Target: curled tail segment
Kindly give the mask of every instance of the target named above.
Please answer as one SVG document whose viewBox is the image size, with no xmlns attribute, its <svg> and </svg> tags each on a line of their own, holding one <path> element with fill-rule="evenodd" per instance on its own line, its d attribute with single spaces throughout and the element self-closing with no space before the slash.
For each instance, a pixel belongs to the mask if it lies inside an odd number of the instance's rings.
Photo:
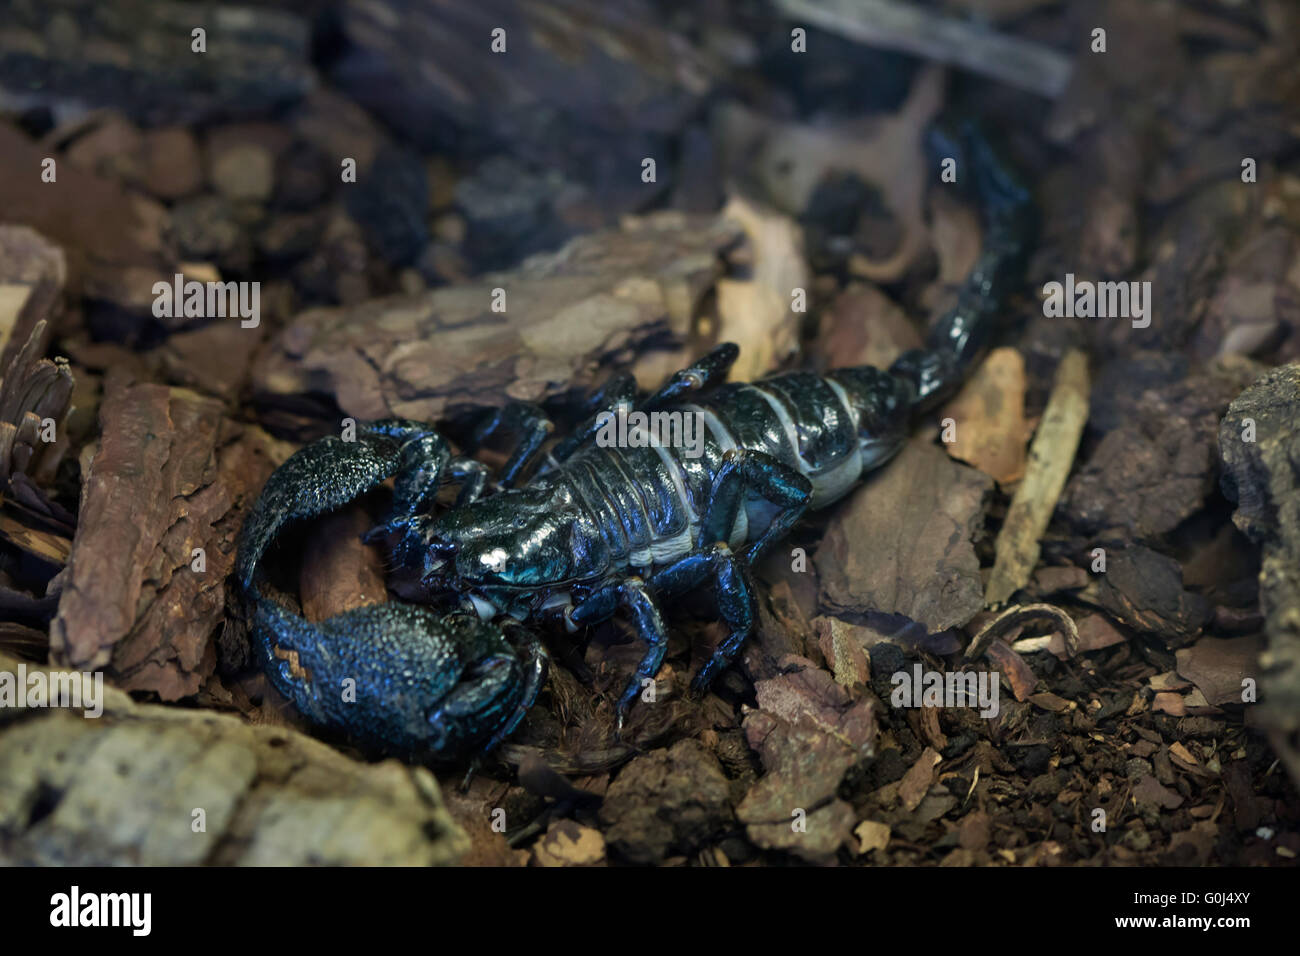
<svg viewBox="0 0 1300 956">
<path fill-rule="evenodd" d="M 981 254 L 958 295 L 957 304 L 932 324 L 924 348 L 910 350 L 898 358 L 888 371 L 912 387 L 911 405 L 916 411 L 931 408 L 950 395 L 988 346 L 998 328 L 997 315 L 1004 308 L 1007 297 L 1021 279 L 1037 231 L 1030 190 L 973 121 L 965 121 L 957 132 L 940 126 L 932 134 L 930 145 L 932 152 L 957 159 L 957 170 L 965 170 L 982 209 L 984 232 Z"/>
</svg>

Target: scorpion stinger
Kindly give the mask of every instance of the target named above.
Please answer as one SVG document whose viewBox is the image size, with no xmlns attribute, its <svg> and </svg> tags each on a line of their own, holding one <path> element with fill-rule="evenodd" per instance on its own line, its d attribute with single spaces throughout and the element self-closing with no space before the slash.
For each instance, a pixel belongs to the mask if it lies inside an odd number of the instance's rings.
<svg viewBox="0 0 1300 956">
<path fill-rule="evenodd" d="M 440 616 L 412 605 L 383 605 L 310 626 L 277 606 L 257 605 L 266 648 L 290 647 L 329 678 L 306 683 L 269 650 L 263 655 L 273 679 L 317 719 L 394 741 L 415 742 L 404 714 L 410 702 L 399 694 L 389 704 L 393 682 L 424 677 L 419 702 L 439 701 L 419 727 L 427 747 L 468 754 L 503 739 L 535 697 L 546 667 L 540 645 L 527 638 L 508 639 L 495 619 L 537 624 L 561 621 L 575 631 L 623 612 L 645 644 L 645 653 L 614 704 L 619 727 L 642 688 L 659 672 L 668 642 L 662 601 L 712 582 L 727 634 L 692 682 L 701 691 L 735 658 L 758 616 L 750 567 L 806 513 L 840 499 L 903 446 L 914 416 L 951 394 L 994 337 L 999 313 L 1019 280 L 1034 232 L 1030 194 L 975 127 L 967 126 L 944 148 L 958 149 L 985 216 L 984 246 L 952 309 L 933 324 L 923 348 L 903 353 L 887 372 L 870 366 L 835 369 L 823 375 L 794 370 L 751 383 L 724 383 L 739 349 L 724 342 L 640 403 L 630 377 L 615 377 L 597 394 L 579 427 L 544 451 L 553 426 L 539 407 L 515 403 L 494 414 L 476 437 L 504 428 L 520 435 L 498 492 L 478 498 L 484 476 L 466 460 L 454 460 L 433 433 L 409 422 L 376 426 L 371 440 L 382 447 L 382 468 L 333 442 L 308 447 L 273 476 L 246 529 L 239 563 L 241 582 L 249 587 L 254 566 L 283 517 L 317 513 L 397 473 L 394 519 L 383 528 L 400 535 L 395 557 L 432 587 L 455 594 L 478 613 Z M 328 700 L 336 654 L 345 656 L 370 710 L 339 708 Z M 442 513 L 427 512 L 442 475 L 456 470 L 479 488 Z M 614 412 L 623 417 L 614 442 L 601 424 Z"/>
</svg>

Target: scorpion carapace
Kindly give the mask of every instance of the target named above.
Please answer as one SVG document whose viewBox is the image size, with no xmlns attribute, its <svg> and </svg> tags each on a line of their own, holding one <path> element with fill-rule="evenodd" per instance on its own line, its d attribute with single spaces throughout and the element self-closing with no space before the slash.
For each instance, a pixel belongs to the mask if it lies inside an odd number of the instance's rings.
<svg viewBox="0 0 1300 956">
<path fill-rule="evenodd" d="M 516 727 L 544 683 L 548 657 L 534 631 L 551 621 L 575 631 L 624 611 L 646 645 L 644 656 L 615 704 L 619 726 L 641 687 L 658 672 L 668 643 L 662 601 L 711 582 L 728 634 L 692 682 L 702 690 L 732 661 L 754 625 L 756 606 L 750 566 L 808 510 L 831 504 L 900 449 L 916 411 L 931 407 L 955 388 L 995 332 L 995 317 L 1021 275 L 1033 232 L 1030 196 L 984 138 L 969 125 L 958 136 L 935 139 L 969 173 L 985 219 L 984 247 L 953 309 L 933 324 L 925 348 L 906 352 L 886 371 L 870 367 L 779 374 L 751 384 L 723 383 L 739 349 L 722 343 L 642 401 L 630 376 L 616 376 L 594 395 L 578 428 L 546 449 L 554 427 L 539 407 L 514 402 L 493 413 L 474 435 L 476 443 L 503 429 L 520 436 L 490 495 L 485 465 L 453 454 L 445 441 L 426 424 L 390 420 L 363 425 L 352 443 L 329 437 L 300 450 L 271 476 L 244 527 L 237 566 L 257 653 L 273 684 L 317 722 L 349 731 L 364 742 L 433 758 L 455 759 L 487 751 Z M 336 509 L 394 476 L 392 515 L 371 534 L 390 541 L 394 563 L 418 580 L 430 600 L 451 594 L 460 606 L 451 612 L 401 602 L 361 608 L 312 624 L 282 605 L 263 584 L 257 563 L 283 524 Z M 615 446 L 599 439 L 611 416 L 629 411 L 695 417 L 702 437 L 690 447 L 656 440 L 637 425 Z M 447 483 L 460 488 L 455 504 L 438 512 L 434 500 Z"/>
</svg>

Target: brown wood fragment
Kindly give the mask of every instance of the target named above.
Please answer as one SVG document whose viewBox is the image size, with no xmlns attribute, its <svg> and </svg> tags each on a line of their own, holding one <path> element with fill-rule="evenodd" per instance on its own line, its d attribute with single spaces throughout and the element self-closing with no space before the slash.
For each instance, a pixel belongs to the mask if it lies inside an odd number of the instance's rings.
<svg viewBox="0 0 1300 956">
<path fill-rule="evenodd" d="M 870 673 L 867 658 L 858 634 L 862 629 L 834 617 L 822 616 L 811 622 L 817 632 L 819 646 L 826 660 L 830 665 L 837 683 L 846 688 L 869 683 Z"/>
<path fill-rule="evenodd" d="M 723 209 L 724 216 L 740 224 L 749 239 L 752 261 L 748 279 L 720 279 L 717 288 L 720 339 L 735 342 L 742 349 L 728 377 L 733 381 L 748 382 L 759 378 L 791 359 L 798 352 L 801 314 L 791 308 L 795 289 L 809 290 L 811 275 L 802 253 L 803 239 L 801 230 L 792 219 L 738 196 Z"/>
<path fill-rule="evenodd" d="M 49 344 L 46 320 L 42 318 L 35 323 L 21 348 L 4 371 L 4 379 L 0 386 L 0 479 L 11 479 L 17 474 L 30 474 L 38 485 L 52 483 L 60 461 L 71 445 L 64 426 L 75 383 L 66 359 L 51 361 L 41 356 Z M 53 440 L 48 440 L 46 421 L 53 422 Z"/>
<path fill-rule="evenodd" d="M 997 539 L 995 564 L 985 592 L 985 603 L 996 608 L 1028 582 L 1040 556 L 1040 542 L 1069 474 L 1088 413 L 1089 385 L 1086 356 L 1080 350 L 1072 350 L 1062 359 L 1044 415 L 1031 445 L 1025 477 L 1015 493 L 1002 529 Z"/>
<path fill-rule="evenodd" d="M 579 824 L 572 820 L 565 819 L 552 822 L 545 835 L 533 848 L 533 860 L 536 865 L 544 867 L 586 867 L 604 865 L 606 852 L 605 838 L 599 831 Z"/>
<path fill-rule="evenodd" d="M 863 854 L 876 850 L 882 850 L 886 848 L 889 842 L 891 830 L 889 824 L 868 820 L 864 820 L 854 829 L 854 835 L 858 837 L 859 843 L 857 853 Z"/>
<path fill-rule="evenodd" d="M 1211 705 L 1242 704 L 1245 691 L 1244 681 L 1250 678 L 1258 688 L 1262 670 L 1258 658 L 1265 646 L 1260 634 L 1225 639 L 1202 636 L 1190 647 L 1180 649 L 1176 652 L 1177 674 L 1197 686 Z"/>
<path fill-rule="evenodd" d="M 363 507 L 357 505 L 324 517 L 311 528 L 304 543 L 303 562 L 299 585 L 303 616 L 310 621 L 319 621 L 356 608 L 385 602 L 387 597 L 383 557 L 379 550 L 364 543 L 361 539 L 375 524 Z"/>
<path fill-rule="evenodd" d="M 1258 375 L 1258 371 L 1242 360 L 1216 363 L 1204 371 L 1178 376 L 1174 381 L 1161 381 L 1162 376 L 1178 373 L 1165 352 L 1115 360 L 1103 366 L 1093 388 L 1092 427 L 1105 435 L 1071 478 L 1061 498 L 1059 512 L 1087 535 L 1123 528 L 1141 541 L 1156 541 L 1203 508 L 1217 486 L 1219 469 L 1216 442 L 1218 424 L 1230 401 Z"/>
<path fill-rule="evenodd" d="M 833 611 L 875 611 L 905 615 L 934 633 L 966 623 L 981 607 L 981 583 L 972 538 L 983 522 L 985 501 L 993 483 L 985 474 L 953 461 L 926 436 L 916 435 L 889 466 L 879 471 L 846 501 L 838 504 L 813 559 L 820 575 L 823 603 Z M 895 548 L 891 542 L 908 541 L 907 549 Z"/>
<path fill-rule="evenodd" d="M 1194 639 L 1212 618 L 1214 610 L 1202 595 L 1185 588 L 1180 564 L 1170 557 L 1143 546 L 1134 546 L 1115 551 L 1108 556 L 1107 568 L 1079 597 L 1103 608 L 1114 619 L 1133 629 L 1155 635 L 1170 647 L 1182 646 Z"/>
<path fill-rule="evenodd" d="M 149 312 L 154 299 L 152 283 L 173 277 L 175 259 L 164 243 L 163 232 L 167 217 L 165 208 L 143 197 L 129 194 L 117 183 L 67 164 L 59 165 L 57 184 L 40 184 L 28 170 L 38 170 L 49 152 L 12 127 L 0 122 L 0 208 L 7 219 L 29 225 L 61 246 L 67 262 L 67 283 L 70 293 L 105 299 L 127 309 Z"/>
<path fill-rule="evenodd" d="M 1014 628 L 1018 628 L 1031 621 L 1045 621 L 1055 625 L 1062 636 L 1069 656 L 1075 656 L 1079 651 L 1079 637 L 1073 618 L 1060 609 L 1048 604 L 1026 604 L 1009 608 L 987 622 L 971 641 L 965 652 L 965 660 L 974 660 L 990 649 L 993 644 L 1004 639 Z"/>
<path fill-rule="evenodd" d="M 987 845 L 990 838 L 991 826 L 991 820 L 989 815 L 982 811 L 976 810 L 967 815 L 962 821 L 959 830 L 959 843 L 963 848 L 973 851 L 983 850 Z"/>
<path fill-rule="evenodd" d="M 994 640 L 988 648 L 986 653 L 1010 683 L 1013 693 L 1018 701 L 1024 701 L 1028 699 L 1038 681 L 1032 670 L 1019 654 L 1000 640 Z"/>
<path fill-rule="evenodd" d="M 1029 702 L 1042 709 L 1054 713 L 1062 713 L 1072 708 L 1071 702 L 1049 692 L 1033 694 L 1028 697 Z"/>
<path fill-rule="evenodd" d="M 1152 710 L 1179 717 L 1187 715 L 1187 710 L 1181 694 L 1173 692 L 1159 692 L 1153 697 Z"/>
<path fill-rule="evenodd" d="M 257 429 L 236 426 L 225 419 L 221 403 L 181 389 L 133 384 L 123 376 L 109 375 L 100 414 L 102 438 L 84 479 L 79 519 L 58 614 L 50 627 L 53 660 L 80 670 L 110 667 L 120 687 L 155 691 L 166 701 L 193 694 L 215 665 L 214 631 L 226 612 L 226 586 L 242 516 L 271 468 L 270 444 Z"/>
<path fill-rule="evenodd" d="M 541 401 L 588 386 L 650 345 L 682 345 L 702 298 L 722 273 L 721 253 L 740 237 L 736 226 L 718 218 L 697 218 L 669 212 L 626 222 L 623 228 L 580 236 L 555 253 L 534 257 L 515 270 L 416 295 L 374 300 L 352 307 L 313 309 L 296 316 L 254 372 L 255 389 L 268 397 L 328 391 L 347 414 L 363 420 L 394 416 L 430 421 L 501 404 L 510 399 Z"/>
<path fill-rule="evenodd" d="M 19 351 L 29 340 L 38 323 L 58 316 L 67 269 L 62 250 L 32 229 L 25 226 L 0 225 L 0 373 L 8 368 Z M 43 357 L 49 345 L 53 327 L 47 322 L 35 352 L 38 358 Z"/>
<path fill-rule="evenodd" d="M 0 537 L 16 547 L 48 563 L 61 567 L 67 562 L 71 549 L 71 543 L 67 538 L 26 526 L 4 513 L 0 513 Z"/>
<path fill-rule="evenodd" d="M 899 787 L 899 797 L 904 808 L 910 812 L 917 808 L 933 783 L 935 767 L 942 761 L 941 755 L 931 747 L 927 747 L 921 755 L 903 777 Z"/>
<path fill-rule="evenodd" d="M 1224 464 L 1223 488 L 1238 504 L 1232 521 L 1263 549 L 1260 576 L 1260 606 L 1264 614 L 1267 648 L 1261 657 L 1259 681 L 1263 723 L 1292 780 L 1300 783 L 1300 647 L 1300 586 L 1296 583 L 1295 569 L 1300 563 L 1300 488 L 1294 464 L 1300 408 L 1300 365 L 1292 364 L 1270 371 L 1233 401 L 1219 428 L 1219 445 Z"/>
<path fill-rule="evenodd" d="M 838 296 L 828 309 L 823 310 L 817 339 L 809 347 L 810 354 L 830 369 L 866 365 L 887 369 L 901 353 L 911 348 L 920 348 L 923 342 L 916 328 L 902 308 L 874 285 L 855 283 Z"/>
<path fill-rule="evenodd" d="M 836 684 L 828 673 L 803 663 L 803 667 L 757 683 L 756 692 L 759 708 L 746 715 L 743 728 L 750 747 L 759 753 L 767 773 L 754 784 L 735 810 L 751 841 L 762 847 L 785 849 L 809 861 L 824 862 L 833 857 L 841 845 L 850 839 L 855 816 L 852 807 L 835 795 L 845 772 L 873 749 L 877 732 L 872 705 Z M 807 827 L 796 831 L 791 825 L 795 808 L 801 810 Z"/>
<path fill-rule="evenodd" d="M 945 441 L 944 446 L 949 456 L 975 466 L 1005 486 L 1023 477 L 1027 456 L 1026 444 L 1031 430 L 1024 414 L 1024 403 L 1027 384 L 1023 357 L 1018 350 L 1009 347 L 992 350 L 961 390 L 939 413 L 940 419 L 952 418 L 955 423 L 954 441 Z"/>
</svg>

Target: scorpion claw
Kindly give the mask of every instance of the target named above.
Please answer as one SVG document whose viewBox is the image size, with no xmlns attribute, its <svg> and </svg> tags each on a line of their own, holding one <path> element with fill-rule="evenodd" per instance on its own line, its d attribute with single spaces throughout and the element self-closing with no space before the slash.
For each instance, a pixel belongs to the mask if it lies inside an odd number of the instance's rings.
<svg viewBox="0 0 1300 956">
<path fill-rule="evenodd" d="M 536 675 L 546 670 L 540 661 L 528 667 L 501 630 L 468 615 L 439 613 L 427 607 L 394 602 L 358 608 L 319 622 L 309 622 L 260 593 L 252 602 L 251 630 L 262 665 L 272 683 L 314 722 L 344 730 L 366 745 L 440 759 L 457 759 L 469 753 L 487 751 L 513 729 L 536 693 Z"/>
<path fill-rule="evenodd" d="M 470 615 L 396 602 L 361 607 L 312 623 L 273 599 L 260 574 L 258 564 L 281 528 L 290 522 L 335 511 L 390 478 L 396 478 L 393 516 L 364 536 L 372 541 L 397 532 L 402 535 L 393 556 L 402 559 L 421 551 L 426 516 L 421 513 L 435 495 L 449 457 L 445 442 L 425 425 L 386 420 L 358 428 L 356 442 L 331 437 L 303 447 L 274 472 L 255 503 L 241 534 L 236 567 L 256 656 L 272 684 L 315 723 L 346 731 L 363 744 L 420 757 L 454 760 L 489 750 L 515 729 L 545 680 L 547 658 L 538 640 L 520 627 L 508 632 Z"/>
</svg>

